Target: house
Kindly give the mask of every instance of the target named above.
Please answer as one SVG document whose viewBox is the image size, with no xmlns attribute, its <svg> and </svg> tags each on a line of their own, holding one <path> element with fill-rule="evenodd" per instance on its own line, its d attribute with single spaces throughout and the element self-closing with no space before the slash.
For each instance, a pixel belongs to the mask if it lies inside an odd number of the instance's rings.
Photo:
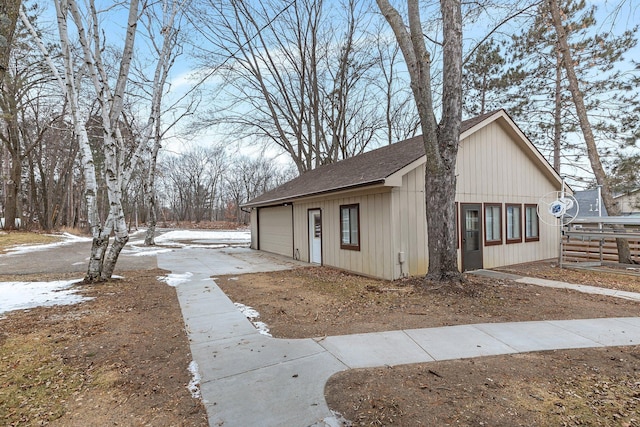
<svg viewBox="0 0 640 427">
<path fill-rule="evenodd" d="M 638 189 L 614 196 L 615 203 L 617 203 L 621 210 L 622 215 L 627 215 L 640 216 L 640 187 Z"/>
<path fill-rule="evenodd" d="M 598 192 L 598 189 L 588 189 L 590 190 L 575 191 L 573 195 L 578 205 L 577 207 L 573 207 L 566 212 L 570 216 L 589 217 L 608 216 L 608 214 L 601 197 Z"/>
<path fill-rule="evenodd" d="M 387 279 L 395 279 L 408 275 L 421 275 L 426 273 L 428 265 L 424 191 L 425 155 L 422 137 L 415 137 L 310 171 L 242 205 L 251 209 L 251 247 L 316 264 L 327 265 L 365 275 Z M 457 164 L 457 179 L 456 204 L 459 236 L 466 236 L 458 242 L 459 265 L 463 271 L 495 267 L 557 257 L 559 244 L 559 230 L 538 220 L 536 208 L 540 197 L 561 187 L 561 178 L 526 137 L 504 110 L 498 110 L 463 122 Z"/>
</svg>

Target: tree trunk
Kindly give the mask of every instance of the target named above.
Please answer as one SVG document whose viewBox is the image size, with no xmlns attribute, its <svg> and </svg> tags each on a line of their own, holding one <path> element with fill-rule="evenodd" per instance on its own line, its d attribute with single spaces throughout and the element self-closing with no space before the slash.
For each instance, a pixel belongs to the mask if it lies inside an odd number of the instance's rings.
<svg viewBox="0 0 640 427">
<path fill-rule="evenodd" d="M 123 210 L 121 204 L 112 204 L 112 210 L 109 215 L 114 217 L 113 221 L 115 234 L 115 238 L 108 251 L 104 260 L 101 279 L 105 280 L 110 279 L 112 276 L 120 253 L 128 241 L 129 239 L 127 227 Z"/>
<path fill-rule="evenodd" d="M 147 213 L 148 215 L 147 228 L 145 236 L 145 246 L 155 246 L 155 234 L 157 222 L 156 207 L 155 177 L 158 151 L 160 147 L 160 135 L 156 130 L 156 136 L 152 152 L 152 158 L 149 167 L 149 171 L 145 185 L 145 201 L 147 205 Z M 159 128 L 159 123 L 155 122 L 158 126 L 154 126 L 158 130 Z"/>
<path fill-rule="evenodd" d="M 459 141 L 462 109 L 462 34 L 461 5 L 459 0 L 441 0 L 441 10 L 443 21 L 443 74 L 442 117 L 439 126 L 435 120 L 430 73 L 431 59 L 425 45 L 418 0 L 409 0 L 407 12 L 409 24 L 409 31 L 398 12 L 390 4 L 387 0 L 376 0 L 379 8 L 394 32 L 406 62 L 411 81 L 411 86 L 420 119 L 426 155 L 425 176 L 425 194 L 429 263 L 426 280 L 439 282 L 450 281 L 463 281 L 457 263 L 455 199 L 456 185 L 455 168 Z"/>
<path fill-rule="evenodd" d="M 0 4 L 0 19 L 1 17 L 4 25 L 0 25 L 0 85 L 1 85 L 8 67 L 11 49 L 13 41 L 19 11 L 21 7 L 21 0 L 3 0 Z"/>
<path fill-rule="evenodd" d="M 11 121 L 8 125 L 9 142 L 10 146 L 9 151 L 11 158 L 10 173 L 6 188 L 7 192 L 5 202 L 5 219 L 4 228 L 7 230 L 13 230 L 17 228 L 16 219 L 19 219 L 19 197 L 20 193 L 22 176 L 21 149 L 19 138 L 19 132 Z M 13 118 L 9 120 L 13 121 Z"/>
<path fill-rule="evenodd" d="M 619 216 L 621 212 L 619 206 L 614 202 L 613 194 L 604 169 L 602 165 L 590 123 L 588 117 L 583 97 L 575 71 L 566 32 L 563 26 L 560 7 L 557 0 L 549 0 L 550 11 L 554 27 L 556 31 L 560 51 L 562 54 L 564 67 L 566 72 L 570 90 L 586 145 L 588 157 L 594 174 L 596 178 L 597 183 L 602 186 L 601 191 L 604 204 L 609 215 L 614 216 Z M 616 239 L 618 250 L 619 263 L 635 263 L 631 256 L 627 239 Z"/>
<path fill-rule="evenodd" d="M 556 49 L 556 69 L 555 92 L 554 124 L 553 143 L 553 166 L 557 173 L 560 174 L 561 162 L 560 158 L 561 148 L 561 138 L 562 130 L 561 126 L 562 112 L 562 57 L 560 51 Z"/>
</svg>

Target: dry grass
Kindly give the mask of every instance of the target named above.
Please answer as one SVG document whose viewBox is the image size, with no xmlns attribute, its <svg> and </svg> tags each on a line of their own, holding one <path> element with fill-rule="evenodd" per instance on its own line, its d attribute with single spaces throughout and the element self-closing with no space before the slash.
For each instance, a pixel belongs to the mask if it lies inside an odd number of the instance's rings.
<svg viewBox="0 0 640 427">
<path fill-rule="evenodd" d="M 14 246 L 23 245 L 45 244 L 57 242 L 61 240 L 61 238 L 57 236 L 46 234 L 32 233 L 34 232 L 14 231 L 8 232 L 0 231 L 0 254 L 4 253 L 9 248 Z"/>
<path fill-rule="evenodd" d="M 83 385 L 82 373 L 65 364 L 57 351 L 56 340 L 47 329 L 24 335 L 16 335 L 0 338 L 4 342 L 0 356 L 0 419 L 12 425 L 43 425 L 61 417 L 65 411 L 64 403 Z"/>
</svg>

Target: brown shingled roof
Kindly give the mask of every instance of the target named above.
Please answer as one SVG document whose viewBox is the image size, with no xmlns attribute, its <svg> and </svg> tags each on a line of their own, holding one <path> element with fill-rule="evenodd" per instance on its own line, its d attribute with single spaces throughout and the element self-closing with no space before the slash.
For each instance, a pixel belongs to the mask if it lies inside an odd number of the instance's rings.
<svg viewBox="0 0 640 427">
<path fill-rule="evenodd" d="M 338 162 L 325 165 L 309 171 L 290 181 L 244 204 L 243 207 L 253 207 L 285 203 L 300 197 L 320 194 L 334 191 L 384 183 L 385 179 L 401 169 L 425 155 L 424 146 L 422 136 L 412 138 L 373 150 Z M 473 127 L 500 110 L 497 110 L 463 121 L 461 127 L 461 133 Z"/>
</svg>

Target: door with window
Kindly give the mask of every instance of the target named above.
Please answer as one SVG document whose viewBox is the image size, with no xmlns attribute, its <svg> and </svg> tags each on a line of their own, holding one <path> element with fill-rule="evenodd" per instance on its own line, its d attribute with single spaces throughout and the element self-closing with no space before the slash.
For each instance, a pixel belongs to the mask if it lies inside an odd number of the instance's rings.
<svg viewBox="0 0 640 427">
<path fill-rule="evenodd" d="M 308 223 L 309 235 L 309 263 L 322 264 L 322 226 L 321 211 L 318 209 L 308 210 L 308 217 L 309 225 Z"/>
<path fill-rule="evenodd" d="M 461 247 L 462 265 L 462 272 L 466 271 L 475 270 L 483 268 L 482 241 L 482 204 L 461 204 L 461 231 L 462 243 Z"/>
</svg>

